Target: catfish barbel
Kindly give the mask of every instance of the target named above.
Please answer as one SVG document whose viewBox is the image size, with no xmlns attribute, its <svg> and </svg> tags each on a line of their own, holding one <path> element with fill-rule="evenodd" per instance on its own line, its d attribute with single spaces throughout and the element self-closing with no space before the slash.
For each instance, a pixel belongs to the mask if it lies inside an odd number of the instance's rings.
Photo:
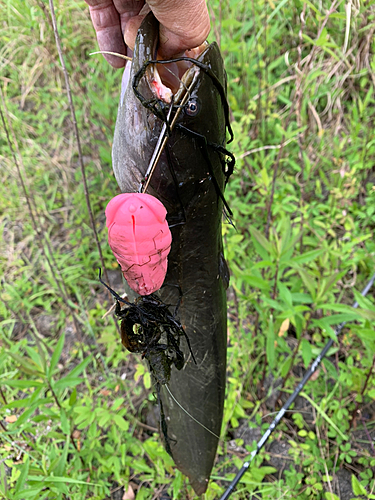
<svg viewBox="0 0 375 500">
<path fill-rule="evenodd" d="M 180 88 L 175 94 L 174 101 L 189 85 L 191 90 L 188 100 L 178 118 L 152 176 L 147 192 L 160 200 L 167 209 L 167 220 L 172 232 L 172 241 L 165 284 L 158 294 L 165 304 L 177 304 L 179 297 L 178 286 L 183 294 L 178 314 L 191 345 L 197 364 L 193 362 L 187 344 L 182 347 L 187 362 L 179 372 L 173 368 L 169 384 L 170 394 L 165 386 L 161 386 L 160 394 L 164 409 L 170 450 L 177 467 L 187 476 L 198 496 L 206 490 L 216 453 L 222 422 L 225 392 L 227 329 L 226 290 L 230 277 L 223 255 L 221 225 L 224 199 L 222 193 L 231 168 L 227 169 L 226 160 L 230 155 L 225 149 L 227 128 L 229 124 L 226 96 L 226 77 L 220 52 L 216 42 L 203 47 L 196 64 L 188 63 Z M 156 65 L 144 65 L 155 58 L 158 39 L 158 22 L 150 13 L 143 22 L 138 32 L 132 64 L 127 64 L 124 72 L 121 95 L 113 143 L 113 170 L 121 191 L 125 193 L 137 192 L 143 180 L 165 121 L 168 104 L 160 107 L 161 87 Z"/>
</svg>

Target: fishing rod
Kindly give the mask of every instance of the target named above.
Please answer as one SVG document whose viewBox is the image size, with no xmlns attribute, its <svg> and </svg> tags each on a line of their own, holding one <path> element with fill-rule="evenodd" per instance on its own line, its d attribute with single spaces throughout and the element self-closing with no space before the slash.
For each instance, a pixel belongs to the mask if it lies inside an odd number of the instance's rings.
<svg viewBox="0 0 375 500">
<path fill-rule="evenodd" d="M 291 396 L 290 396 L 257 444 L 256 449 L 251 452 L 249 460 L 245 461 L 243 465 L 225 492 L 220 498 L 219 500 L 227 500 L 234 491 L 237 485 L 250 466 L 253 460 L 266 443 L 273 432 L 276 428 L 291 405 L 300 393 L 307 382 L 319 366 L 334 342 L 334 339 L 331 338 L 309 368 Z M 375 280 L 375 272 L 361 293 L 364 298 L 371 288 Z M 343 322 L 334 329 L 335 336 L 337 337 L 341 332 L 346 323 L 347 322 Z M 353 308 L 357 308 L 359 304 L 357 301 L 353 304 Z"/>
</svg>

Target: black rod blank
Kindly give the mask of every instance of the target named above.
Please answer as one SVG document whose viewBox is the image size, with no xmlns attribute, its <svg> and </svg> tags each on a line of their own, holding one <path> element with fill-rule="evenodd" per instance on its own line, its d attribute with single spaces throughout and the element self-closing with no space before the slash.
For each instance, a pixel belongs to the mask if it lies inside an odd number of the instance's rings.
<svg viewBox="0 0 375 500">
<path fill-rule="evenodd" d="M 278 425 L 289 408 L 300 393 L 307 382 L 319 366 L 334 342 L 335 341 L 331 338 L 317 357 L 305 374 L 293 393 L 288 399 L 259 441 L 255 450 L 251 452 L 249 460 L 245 461 L 243 465 L 224 493 L 220 498 L 220 500 L 227 500 L 235 489 L 238 483 L 249 467 L 255 457 L 266 443 L 271 435 Z M 375 280 L 375 272 L 361 293 L 362 296 L 366 296 L 368 292 L 371 288 Z M 334 330 L 336 337 L 340 334 L 346 322 L 342 322 Z M 353 308 L 357 308 L 359 305 L 357 301 L 353 304 Z"/>
</svg>

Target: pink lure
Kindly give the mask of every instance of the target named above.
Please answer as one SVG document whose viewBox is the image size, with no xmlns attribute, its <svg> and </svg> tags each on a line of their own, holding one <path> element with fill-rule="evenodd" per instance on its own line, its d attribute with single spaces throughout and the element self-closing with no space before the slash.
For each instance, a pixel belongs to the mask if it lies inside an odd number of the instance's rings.
<svg viewBox="0 0 375 500">
<path fill-rule="evenodd" d="M 160 289 L 164 281 L 167 269 L 167 257 L 169 253 L 172 239 L 166 218 L 167 211 L 162 203 L 152 195 L 136 193 L 124 193 L 113 198 L 108 204 L 105 211 L 106 215 L 108 232 L 108 242 L 115 256 L 130 287 L 140 295 L 148 295 Z"/>
</svg>

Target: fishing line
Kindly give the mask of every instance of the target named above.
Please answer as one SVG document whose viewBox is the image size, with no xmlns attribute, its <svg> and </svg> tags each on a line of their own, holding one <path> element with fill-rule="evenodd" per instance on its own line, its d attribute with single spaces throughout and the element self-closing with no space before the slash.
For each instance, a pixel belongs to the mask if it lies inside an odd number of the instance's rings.
<svg viewBox="0 0 375 500">
<path fill-rule="evenodd" d="M 217 435 L 211 430 L 204 425 L 195 418 L 179 403 L 170 390 L 167 384 L 164 384 L 169 394 L 172 398 L 175 403 L 195 422 L 202 427 L 208 432 L 213 435 L 213 436 L 219 440 L 220 440 L 220 437 Z"/>
<path fill-rule="evenodd" d="M 332 346 L 335 340 L 331 338 L 307 371 L 293 393 L 288 399 L 279 412 L 267 430 L 257 444 L 256 449 L 251 452 L 249 460 L 245 462 L 227 489 L 219 500 L 227 500 L 234 491 L 237 485 L 249 467 L 255 457 L 266 443 L 273 432 L 276 428 L 291 405 L 302 390 L 309 379 L 317 369 L 329 350 Z M 362 296 L 365 297 L 375 281 L 375 272 L 361 293 Z M 337 337 L 341 332 L 346 323 L 347 322 L 343 322 L 334 329 L 335 336 Z M 357 308 L 359 304 L 356 300 L 352 307 Z"/>
<path fill-rule="evenodd" d="M 119 53 L 108 51 L 99 51 L 91 53 L 88 55 L 105 54 L 116 56 L 130 62 L 132 61 L 132 58 Z"/>
</svg>

